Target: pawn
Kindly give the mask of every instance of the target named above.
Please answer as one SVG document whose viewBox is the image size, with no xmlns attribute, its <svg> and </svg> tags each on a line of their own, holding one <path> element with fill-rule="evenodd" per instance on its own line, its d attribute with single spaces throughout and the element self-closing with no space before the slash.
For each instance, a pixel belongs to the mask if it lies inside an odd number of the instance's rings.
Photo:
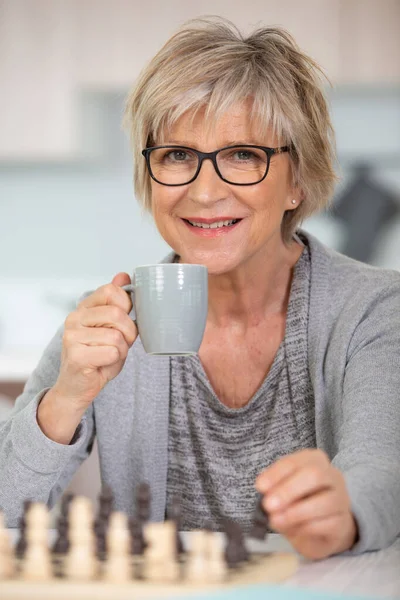
<svg viewBox="0 0 400 600">
<path fill-rule="evenodd" d="M 260 540 L 265 540 L 268 533 L 269 525 L 269 521 L 268 516 L 266 512 L 263 507 L 262 503 L 263 495 L 259 493 L 256 506 L 253 517 L 252 527 L 248 536 Z"/>
<path fill-rule="evenodd" d="M 138 487 L 136 495 L 136 516 L 142 523 L 146 523 L 150 518 L 151 506 L 151 496 L 150 487 L 148 483 L 142 482 Z"/>
<path fill-rule="evenodd" d="M 106 557 L 106 539 L 107 521 L 103 520 L 99 515 L 94 523 L 94 531 L 95 541 L 96 555 L 99 560 L 103 561 Z"/>
<path fill-rule="evenodd" d="M 29 508 L 26 514 L 26 540 L 27 544 L 26 548 L 25 557 L 22 567 L 22 575 L 23 579 L 41 581 L 51 579 L 52 575 L 52 569 L 50 553 L 48 546 L 48 537 L 49 515 L 46 505 L 41 503 L 32 503 Z"/>
<path fill-rule="evenodd" d="M 181 526 L 181 506 L 179 498 L 176 495 L 172 500 L 169 510 L 168 518 L 172 520 L 175 524 L 176 528 L 176 551 L 178 556 L 184 554 L 185 550 L 184 546 L 180 532 Z"/>
<path fill-rule="evenodd" d="M 98 518 L 108 523 L 108 521 L 112 512 L 114 504 L 114 496 L 111 487 L 107 485 L 104 485 L 101 492 L 99 496 L 99 513 Z"/>
<path fill-rule="evenodd" d="M 208 567 L 207 578 L 209 582 L 218 583 L 225 581 L 227 579 L 228 571 L 227 565 L 225 560 L 223 544 L 221 542 L 221 538 L 213 532 L 208 532 Z"/>
<path fill-rule="evenodd" d="M 242 563 L 248 559 L 248 553 L 245 544 L 242 530 L 239 524 L 233 521 L 225 520 L 224 524 L 227 541 L 225 552 L 225 556 L 226 562 L 229 568 L 237 568 Z"/>
<path fill-rule="evenodd" d="M 191 535 L 191 541 L 189 553 L 185 565 L 185 579 L 193 583 L 201 583 L 207 581 L 209 572 L 208 557 L 208 545 L 210 532 L 205 530 L 194 530 Z"/>
<path fill-rule="evenodd" d="M 128 524 L 128 529 L 129 527 L 131 541 L 130 548 L 130 554 L 134 556 L 138 556 L 143 555 L 146 546 L 144 538 L 143 529 L 142 523 L 136 518 L 130 518 Z"/>
<path fill-rule="evenodd" d="M 14 573 L 14 568 L 13 553 L 12 548 L 11 541 L 5 526 L 3 513 L 0 510 L 0 580 L 7 579 L 12 577 Z"/>
<path fill-rule="evenodd" d="M 16 545 L 16 556 L 19 558 L 23 558 L 25 554 L 26 548 L 26 514 L 32 502 L 31 500 L 25 500 L 23 504 L 23 514 L 20 520 L 19 528 L 20 530 L 20 536 Z"/>
<path fill-rule="evenodd" d="M 127 516 L 121 512 L 113 512 L 110 518 L 106 541 L 107 541 L 107 561 L 105 567 L 105 580 L 115 583 L 123 583 L 130 580 L 131 576 L 130 559 L 130 533 L 128 527 L 128 523 Z"/>
</svg>

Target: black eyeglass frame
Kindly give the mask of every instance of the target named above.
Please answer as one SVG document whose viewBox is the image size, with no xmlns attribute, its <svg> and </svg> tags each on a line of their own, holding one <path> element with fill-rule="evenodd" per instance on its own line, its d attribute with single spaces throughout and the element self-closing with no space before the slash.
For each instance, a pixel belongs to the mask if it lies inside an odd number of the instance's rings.
<svg viewBox="0 0 400 600">
<path fill-rule="evenodd" d="M 285 146 L 273 148 L 249 144 L 241 144 L 239 145 L 227 146 L 211 152 L 202 152 L 189 147 L 177 145 L 167 145 L 148 147 L 142 150 L 142 155 L 145 157 L 148 170 L 151 178 L 159 184 L 173 187 L 178 186 L 187 185 L 195 180 L 199 173 L 204 160 L 210 159 L 218 176 L 225 182 L 231 185 L 246 186 L 255 185 L 264 180 L 268 173 L 270 165 L 270 160 L 273 155 L 277 155 L 286 152 L 290 152 L 290 146 Z M 266 153 L 267 161 L 266 171 L 263 177 L 258 181 L 251 183 L 238 183 L 232 182 L 224 178 L 219 170 L 216 157 L 219 152 L 235 148 L 253 148 L 262 150 Z M 188 181 L 184 183 L 174 184 L 169 184 L 159 181 L 154 175 L 151 168 L 150 159 L 150 155 L 152 151 L 163 148 L 175 148 L 184 150 L 188 150 L 196 154 L 198 158 L 198 167 L 193 177 Z"/>
</svg>

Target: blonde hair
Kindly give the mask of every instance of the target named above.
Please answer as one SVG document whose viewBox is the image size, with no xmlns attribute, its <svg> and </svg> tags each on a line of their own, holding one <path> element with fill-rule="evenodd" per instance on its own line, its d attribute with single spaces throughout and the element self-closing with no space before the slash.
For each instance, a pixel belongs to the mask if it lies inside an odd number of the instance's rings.
<svg viewBox="0 0 400 600">
<path fill-rule="evenodd" d="M 293 183 L 302 190 L 303 200 L 297 208 L 285 212 L 282 224 L 282 235 L 286 243 L 290 241 L 294 232 L 305 218 L 325 207 L 331 198 L 337 178 L 334 171 L 335 151 L 334 134 L 323 89 L 324 73 L 314 60 L 301 51 L 290 34 L 280 27 L 260 27 L 245 38 L 234 24 L 224 18 L 211 16 L 189 20 L 170 38 L 142 71 L 126 102 L 124 124 L 130 135 L 134 161 L 134 185 L 136 197 L 151 212 L 151 182 L 141 150 L 147 146 L 162 142 L 163 135 L 186 111 L 193 110 L 193 118 L 199 109 L 205 107 L 205 124 L 210 128 L 228 108 L 245 98 L 252 98 L 251 118 L 257 120 L 259 130 L 271 128 L 281 145 L 290 145 Z"/>
</svg>

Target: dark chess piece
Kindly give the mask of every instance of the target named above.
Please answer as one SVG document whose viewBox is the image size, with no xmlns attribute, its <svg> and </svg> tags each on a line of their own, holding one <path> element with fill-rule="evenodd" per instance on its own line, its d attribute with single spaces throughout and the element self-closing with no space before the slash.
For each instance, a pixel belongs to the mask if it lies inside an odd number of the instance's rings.
<svg viewBox="0 0 400 600">
<path fill-rule="evenodd" d="M 150 488 L 149 484 L 145 483 L 140 483 L 137 489 L 136 496 L 136 516 L 142 523 L 146 523 L 150 519 L 151 507 L 151 495 Z"/>
<path fill-rule="evenodd" d="M 61 502 L 61 514 L 66 517 L 68 517 L 70 505 L 74 497 L 74 494 L 70 493 L 63 495 Z"/>
<path fill-rule="evenodd" d="M 245 542 L 243 532 L 239 524 L 233 521 L 228 520 L 224 520 L 224 527 L 227 539 L 227 543 L 225 551 L 225 559 L 229 568 L 236 568 L 249 559 L 249 555 L 245 545 Z"/>
<path fill-rule="evenodd" d="M 16 546 L 15 553 L 18 558 L 22 558 L 24 557 L 27 545 L 26 536 L 26 514 L 32 504 L 32 500 L 25 500 L 23 504 L 23 515 L 20 520 L 19 526 L 20 532 L 20 536 Z"/>
<path fill-rule="evenodd" d="M 96 555 L 99 560 L 105 560 L 106 554 L 107 549 L 106 544 L 107 521 L 98 516 L 94 522 L 93 528 L 95 536 L 96 551 Z"/>
<path fill-rule="evenodd" d="M 105 560 L 107 552 L 107 542 L 106 544 L 107 530 L 110 517 L 113 510 L 114 502 L 114 496 L 111 487 L 107 485 L 104 485 L 99 496 L 99 504 L 98 513 L 93 525 L 94 534 L 95 534 L 96 553 L 98 560 Z"/>
<path fill-rule="evenodd" d="M 57 521 L 57 538 L 54 544 L 52 549 L 52 553 L 60 555 L 64 555 L 68 553 L 69 547 L 69 539 L 68 535 L 69 529 L 69 510 L 70 504 L 73 498 L 73 494 L 67 494 L 62 498 L 61 505 L 60 515 Z"/>
<path fill-rule="evenodd" d="M 144 538 L 143 531 L 143 527 L 142 523 L 139 519 L 135 518 L 130 518 L 128 522 L 129 529 L 131 537 L 131 547 L 130 554 L 136 556 L 143 555 L 146 545 Z"/>
<path fill-rule="evenodd" d="M 185 550 L 180 532 L 181 526 L 181 507 L 179 498 L 176 495 L 172 500 L 168 513 L 168 519 L 174 521 L 176 528 L 176 549 L 177 557 L 185 553 Z"/>
<path fill-rule="evenodd" d="M 263 495 L 259 494 L 255 510 L 253 517 L 252 527 L 248 536 L 260 540 L 265 540 L 267 536 L 269 528 L 269 522 L 268 515 L 264 509 L 262 503 Z"/>
<path fill-rule="evenodd" d="M 113 510 L 114 502 L 114 495 L 109 485 L 105 485 L 102 490 L 99 496 L 99 518 L 104 521 L 108 522 L 111 514 Z"/>
<path fill-rule="evenodd" d="M 62 515 L 61 515 L 57 522 L 57 538 L 52 548 L 52 553 L 56 554 L 63 555 L 67 554 L 69 547 L 69 536 L 68 538 L 69 523 L 68 518 Z"/>
</svg>

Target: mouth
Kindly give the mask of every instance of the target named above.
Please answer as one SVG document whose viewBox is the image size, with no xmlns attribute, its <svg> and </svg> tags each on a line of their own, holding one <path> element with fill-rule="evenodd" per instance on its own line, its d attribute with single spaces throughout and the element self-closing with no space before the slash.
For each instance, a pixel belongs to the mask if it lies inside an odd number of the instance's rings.
<svg viewBox="0 0 400 600">
<path fill-rule="evenodd" d="M 224 236 L 234 231 L 244 219 L 241 218 L 223 217 L 218 219 L 188 218 L 182 218 L 182 221 L 191 234 L 205 238 L 212 238 Z"/>
</svg>

